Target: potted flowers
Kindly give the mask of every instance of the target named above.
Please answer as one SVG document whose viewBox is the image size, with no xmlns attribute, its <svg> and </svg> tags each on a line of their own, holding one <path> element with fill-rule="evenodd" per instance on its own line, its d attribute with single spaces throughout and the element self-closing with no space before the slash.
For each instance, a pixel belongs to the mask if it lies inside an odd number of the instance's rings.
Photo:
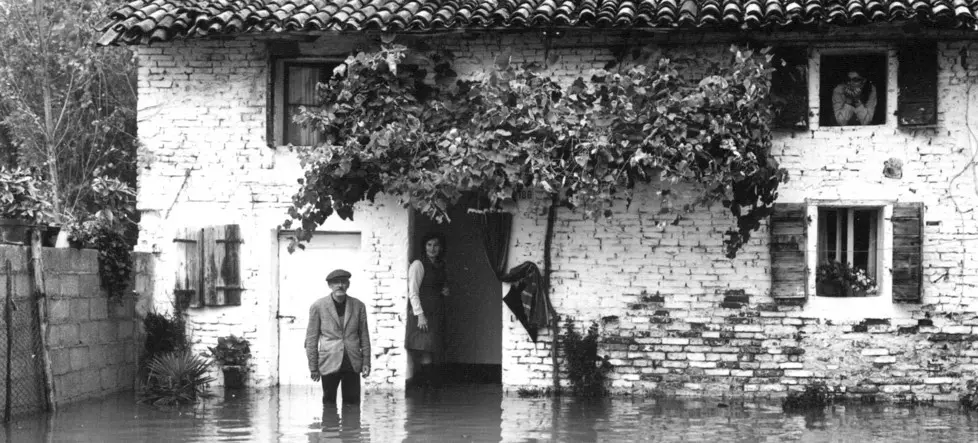
<svg viewBox="0 0 978 443">
<path fill-rule="evenodd" d="M 868 275 L 866 271 L 848 264 L 835 261 L 821 263 L 816 270 L 816 292 L 818 296 L 839 297 L 863 297 L 876 293 L 877 289 L 876 281 Z"/>
<path fill-rule="evenodd" d="M 55 220 L 53 205 L 53 190 L 48 182 L 29 170 L 22 168 L 14 168 L 0 167 L 0 242 L 15 244 L 28 244 L 30 240 L 30 230 L 42 227 L 46 228 L 41 232 L 47 246 L 53 246 L 53 241 L 57 236 L 57 228 L 46 226 Z"/>
<path fill-rule="evenodd" d="M 243 387 L 246 379 L 247 363 L 251 356 L 249 342 L 247 339 L 238 337 L 232 334 L 224 337 L 219 337 L 217 346 L 209 347 L 212 356 L 221 366 L 224 377 L 224 386 L 228 389 L 235 389 Z"/>
</svg>

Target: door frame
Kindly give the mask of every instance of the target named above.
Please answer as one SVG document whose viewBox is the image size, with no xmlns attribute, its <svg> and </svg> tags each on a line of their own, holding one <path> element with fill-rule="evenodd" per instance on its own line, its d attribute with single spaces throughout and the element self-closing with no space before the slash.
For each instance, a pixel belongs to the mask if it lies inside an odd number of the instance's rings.
<svg viewBox="0 0 978 443">
<path fill-rule="evenodd" d="M 281 302 L 282 298 L 281 289 L 281 264 L 282 238 L 289 235 L 294 235 L 295 230 L 275 229 L 271 232 L 270 242 L 272 250 L 271 257 L 272 272 L 270 273 L 272 293 L 275 300 L 270 300 L 269 307 L 270 314 L 269 320 L 272 324 L 274 332 L 273 352 L 274 358 L 274 363 L 270 365 L 271 386 L 281 386 L 281 351 L 282 329 Z M 360 235 L 362 240 L 363 230 L 318 230 L 313 232 L 313 236 L 335 234 L 353 234 Z"/>
</svg>

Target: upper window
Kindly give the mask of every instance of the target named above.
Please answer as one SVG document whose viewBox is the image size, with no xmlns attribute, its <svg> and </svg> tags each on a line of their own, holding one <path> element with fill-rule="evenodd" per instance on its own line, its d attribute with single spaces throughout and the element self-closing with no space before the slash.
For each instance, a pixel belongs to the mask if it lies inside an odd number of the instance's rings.
<svg viewBox="0 0 978 443">
<path fill-rule="evenodd" d="M 881 125 L 907 127 L 936 125 L 938 112 L 937 85 L 939 61 L 937 44 L 931 42 L 902 45 L 845 44 L 809 46 L 781 46 L 774 50 L 771 95 L 775 126 L 785 129 L 852 128 Z"/>
<path fill-rule="evenodd" d="M 820 95 L 820 126 L 879 125 L 885 123 L 887 80 L 887 55 L 882 53 L 867 53 L 822 55 L 819 75 Z"/>
<path fill-rule="evenodd" d="M 328 80 L 337 63 L 321 60 L 277 60 L 274 64 L 273 93 L 272 134 L 270 134 L 274 145 L 313 146 L 321 142 L 321 133 L 313 126 L 297 124 L 293 117 L 298 114 L 301 107 L 314 107 L 320 105 L 317 85 Z"/>
<path fill-rule="evenodd" d="M 285 80 L 283 124 L 284 130 L 284 143 L 301 146 L 312 146 L 317 144 L 321 138 L 319 132 L 309 125 L 300 125 L 294 122 L 293 117 L 300 112 L 300 107 L 313 107 L 318 105 L 317 84 L 327 80 L 327 66 L 320 64 L 296 63 L 285 63 Z"/>
</svg>

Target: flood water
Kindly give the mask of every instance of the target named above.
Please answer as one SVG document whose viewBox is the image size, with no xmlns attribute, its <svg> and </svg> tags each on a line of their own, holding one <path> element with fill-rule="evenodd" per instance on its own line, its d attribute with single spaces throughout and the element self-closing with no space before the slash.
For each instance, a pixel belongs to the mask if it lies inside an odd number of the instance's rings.
<svg viewBox="0 0 978 443">
<path fill-rule="evenodd" d="M 319 389 L 285 387 L 238 393 L 222 393 L 194 407 L 164 410 L 136 403 L 132 393 L 65 406 L 55 414 L 17 419 L 3 431 L 4 442 L 211 442 L 215 441 L 294 442 L 353 441 L 393 442 L 404 441 L 486 442 L 589 441 L 734 442 L 978 442 L 978 413 L 962 411 L 955 403 L 913 407 L 889 404 L 832 406 L 822 413 L 784 414 L 778 401 L 743 401 L 693 400 L 620 397 L 596 400 L 520 398 L 512 394 L 504 395 L 498 387 L 462 386 L 415 392 L 390 394 L 366 393 L 361 408 L 322 409 Z"/>
</svg>

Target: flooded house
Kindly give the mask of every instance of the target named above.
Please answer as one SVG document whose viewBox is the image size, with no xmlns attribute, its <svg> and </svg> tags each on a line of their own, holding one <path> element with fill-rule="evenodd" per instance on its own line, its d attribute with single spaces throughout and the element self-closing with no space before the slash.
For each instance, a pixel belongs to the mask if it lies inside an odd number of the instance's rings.
<svg viewBox="0 0 978 443">
<path fill-rule="evenodd" d="M 368 305 L 374 367 L 366 390 L 402 390 L 413 369 L 405 349 L 408 267 L 424 234 L 435 230 L 446 236 L 449 282 L 444 359 L 452 368 L 510 389 L 552 386 L 554 330 L 543 327 L 532 337 L 503 300 L 511 285 L 501 282 L 486 256 L 505 257 L 505 270 L 530 261 L 543 269 L 548 199 L 542 192 L 518 195 L 502 228 L 487 234 L 481 219 L 457 207 L 449 223 L 436 223 L 386 195 L 358 205 L 353 221 L 330 216 L 303 250 L 288 252 L 290 232 L 281 228 L 303 169 L 290 147 L 316 143 L 316 133 L 291 119 L 298 106 L 316 106 L 315 89 L 352 51 L 376 49 L 387 37 L 451 50 L 460 78 L 489 67 L 502 52 L 524 63 L 555 57 L 547 72 L 568 83 L 608 64 L 622 48 L 657 48 L 703 60 L 728 61 L 732 44 L 772 47 L 784 62 L 773 75 L 774 87 L 787 95 L 792 115 L 783 115 L 773 137 L 773 155 L 791 178 L 781 185 L 773 213 L 734 258 L 725 257 L 723 239 L 735 220 L 721 205 L 664 217 L 657 193 L 641 187 L 609 217 L 596 220 L 567 209 L 558 209 L 552 240 L 551 302 L 555 311 L 585 327 L 594 321 L 600 329 L 599 352 L 612 362 L 611 387 L 615 392 L 713 396 L 779 396 L 819 381 L 847 395 L 883 399 L 956 399 L 978 372 L 978 260 L 971 251 L 978 245 L 976 152 L 978 124 L 978 1 L 731 0 L 442 2 L 273 0 L 196 2 L 177 0 L 134 0 L 111 14 L 101 44 L 131 45 L 139 60 L 138 95 L 140 250 L 156 256 L 153 304 L 162 311 L 183 302 L 193 338 L 202 349 L 226 334 L 243 335 L 252 341 L 251 385 L 310 384 L 302 345 L 310 303 L 327 293 L 324 277 L 338 267 L 352 272 L 350 293 Z M 850 273 L 872 284 L 869 293 L 825 284 L 822 273 Z M 486 237 L 506 247 L 487 252 Z"/>
</svg>

